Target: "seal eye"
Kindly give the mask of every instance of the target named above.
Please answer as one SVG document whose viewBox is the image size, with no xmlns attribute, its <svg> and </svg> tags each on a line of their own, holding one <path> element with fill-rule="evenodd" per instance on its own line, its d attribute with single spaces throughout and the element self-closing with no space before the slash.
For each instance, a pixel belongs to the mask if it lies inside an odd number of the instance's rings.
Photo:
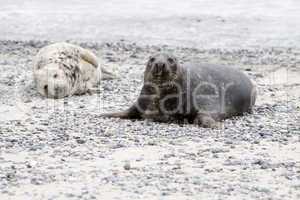
<svg viewBox="0 0 300 200">
<path fill-rule="evenodd" d="M 170 58 L 168 58 L 168 62 L 171 64 L 173 64 L 175 62 L 174 59 Z"/>
<path fill-rule="evenodd" d="M 153 58 L 152 56 L 149 60 L 150 63 L 153 63 L 155 60 L 154 56 Z"/>
<path fill-rule="evenodd" d="M 59 76 L 56 74 L 55 73 L 53 77 L 56 78 Z"/>
</svg>

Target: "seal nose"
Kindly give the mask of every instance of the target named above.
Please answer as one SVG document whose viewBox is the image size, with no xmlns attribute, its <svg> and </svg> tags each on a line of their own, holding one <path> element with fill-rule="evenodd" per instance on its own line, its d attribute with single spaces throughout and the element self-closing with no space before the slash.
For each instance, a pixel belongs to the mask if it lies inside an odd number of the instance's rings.
<svg viewBox="0 0 300 200">
<path fill-rule="evenodd" d="M 166 66 L 165 63 L 159 62 L 160 63 L 155 63 L 154 66 L 153 73 L 157 75 L 161 75 L 165 69 Z"/>
<path fill-rule="evenodd" d="M 60 96 L 64 95 L 65 89 L 62 87 L 56 86 L 54 89 L 54 97 L 58 98 Z"/>
<path fill-rule="evenodd" d="M 58 95 L 60 90 L 60 88 L 59 87 L 55 87 L 54 89 L 55 95 Z"/>
</svg>

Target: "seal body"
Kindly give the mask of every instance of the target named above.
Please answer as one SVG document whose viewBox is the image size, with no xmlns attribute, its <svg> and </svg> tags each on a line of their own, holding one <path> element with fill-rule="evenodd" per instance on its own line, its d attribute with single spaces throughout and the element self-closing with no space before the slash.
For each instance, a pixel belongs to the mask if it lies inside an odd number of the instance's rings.
<svg viewBox="0 0 300 200">
<path fill-rule="evenodd" d="M 251 112 L 253 106 L 256 98 L 256 91 L 255 86 L 251 80 L 242 72 L 231 67 L 216 65 L 193 63 L 187 63 L 180 65 L 174 56 L 166 54 L 158 54 L 149 59 L 144 75 L 144 83 L 140 95 L 135 103 L 126 111 L 117 113 L 103 114 L 103 116 L 112 117 L 116 117 L 134 119 L 151 119 L 155 121 L 166 122 L 174 121 L 183 122 L 196 123 L 204 127 L 214 127 L 216 122 L 234 116 L 242 115 L 246 112 Z"/>
<path fill-rule="evenodd" d="M 102 70 L 99 65 L 97 58 L 92 52 L 79 46 L 66 43 L 55 43 L 42 48 L 37 54 L 34 62 L 33 73 L 38 92 L 42 95 L 51 98 L 62 98 L 67 96 L 83 94 L 90 91 L 91 89 L 101 77 Z"/>
</svg>

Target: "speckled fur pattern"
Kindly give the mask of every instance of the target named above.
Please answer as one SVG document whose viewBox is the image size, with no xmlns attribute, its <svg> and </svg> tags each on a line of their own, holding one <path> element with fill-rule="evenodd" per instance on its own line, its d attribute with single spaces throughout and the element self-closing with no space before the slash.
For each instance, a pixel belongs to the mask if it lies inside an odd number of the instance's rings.
<svg viewBox="0 0 300 200">
<path fill-rule="evenodd" d="M 60 99 L 60 97 L 70 96 L 76 94 L 83 94 L 89 91 L 93 85 L 95 85 L 99 77 L 98 70 L 99 65 L 96 57 L 91 51 L 84 49 L 79 46 L 74 45 L 66 43 L 56 43 L 42 48 L 37 55 L 35 59 L 34 66 L 34 78 L 38 88 L 38 91 L 43 95 L 47 96 L 43 91 L 47 85 L 49 92 L 48 97 L 56 96 L 50 94 L 50 84 L 55 85 L 52 87 L 59 87 L 58 84 L 57 78 L 52 79 L 51 74 L 54 69 L 54 76 L 63 79 L 66 90 L 63 90 L 64 94 L 58 95 Z"/>
</svg>

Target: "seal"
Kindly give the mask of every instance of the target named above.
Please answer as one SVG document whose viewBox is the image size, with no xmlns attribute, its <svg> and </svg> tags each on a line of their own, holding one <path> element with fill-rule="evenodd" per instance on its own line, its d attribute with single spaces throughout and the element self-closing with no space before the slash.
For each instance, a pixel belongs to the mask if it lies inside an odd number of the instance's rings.
<svg viewBox="0 0 300 200">
<path fill-rule="evenodd" d="M 56 43 L 44 47 L 38 52 L 35 58 L 33 68 L 33 75 L 38 91 L 40 94 L 49 98 L 61 98 L 73 95 L 81 95 L 90 92 L 93 86 L 101 79 L 107 79 L 114 78 L 114 74 L 101 67 L 100 66 L 97 57 L 90 51 L 79 46 L 67 43 Z"/>
<path fill-rule="evenodd" d="M 188 63 L 180 64 L 175 56 L 165 53 L 160 53 L 153 56 L 148 60 L 144 74 L 144 83 L 139 96 L 134 104 L 128 109 L 122 112 L 101 114 L 102 117 L 114 117 L 128 119 L 148 119 L 160 122 L 183 122 L 194 123 L 204 127 L 208 127 L 213 128 L 217 126 L 218 122 L 230 117 L 242 115 L 251 111 L 256 99 L 256 86 L 244 73 L 232 67 L 219 65 L 195 63 Z"/>
</svg>

